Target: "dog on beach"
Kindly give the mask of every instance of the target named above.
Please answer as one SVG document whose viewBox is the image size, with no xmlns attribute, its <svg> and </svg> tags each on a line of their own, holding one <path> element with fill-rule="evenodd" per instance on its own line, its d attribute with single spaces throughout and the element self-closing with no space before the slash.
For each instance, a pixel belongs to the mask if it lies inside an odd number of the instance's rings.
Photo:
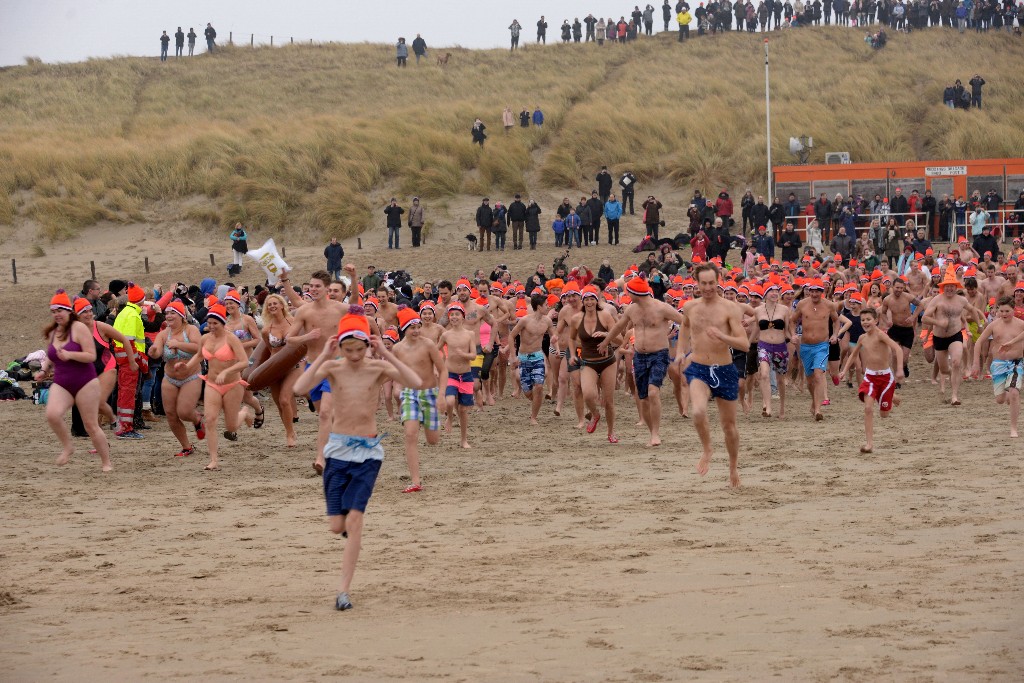
<svg viewBox="0 0 1024 683">
<path fill-rule="evenodd" d="M 464 237 L 467 241 L 467 246 L 469 251 L 475 251 L 478 240 L 477 236 L 472 234 L 468 234 Z"/>
<path fill-rule="evenodd" d="M 442 67 L 446 67 L 451 56 L 451 53 L 445 53 L 444 55 L 437 58 L 437 64 Z"/>
</svg>

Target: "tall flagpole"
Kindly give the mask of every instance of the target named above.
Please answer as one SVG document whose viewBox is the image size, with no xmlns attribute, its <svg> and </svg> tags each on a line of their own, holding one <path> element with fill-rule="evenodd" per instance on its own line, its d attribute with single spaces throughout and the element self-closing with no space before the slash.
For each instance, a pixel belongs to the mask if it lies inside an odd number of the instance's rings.
<svg viewBox="0 0 1024 683">
<path fill-rule="evenodd" d="M 771 137 L 770 104 L 769 67 L 769 41 L 766 37 L 764 40 L 765 60 L 765 89 L 766 111 L 766 138 L 767 160 L 767 190 L 766 197 L 771 201 L 774 197 L 772 187 Z"/>
</svg>

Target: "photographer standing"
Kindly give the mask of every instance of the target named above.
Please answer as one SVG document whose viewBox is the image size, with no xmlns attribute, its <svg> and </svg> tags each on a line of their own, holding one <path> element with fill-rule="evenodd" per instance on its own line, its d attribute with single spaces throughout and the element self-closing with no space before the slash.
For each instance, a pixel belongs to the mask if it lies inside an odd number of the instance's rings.
<svg viewBox="0 0 1024 683">
<path fill-rule="evenodd" d="M 386 224 L 388 231 L 388 249 L 399 249 L 401 222 L 401 216 L 405 213 L 404 209 L 398 206 L 397 199 L 393 197 L 384 211 L 387 217 Z"/>
<path fill-rule="evenodd" d="M 416 248 L 420 247 L 422 230 L 425 223 L 423 209 L 418 197 L 414 197 L 407 221 L 412 234 L 412 246 Z"/>
<path fill-rule="evenodd" d="M 332 237 L 330 242 L 324 250 L 324 255 L 326 259 L 326 268 L 332 280 L 340 280 L 344 250 L 342 246 L 338 241 L 336 237 Z"/>
<path fill-rule="evenodd" d="M 660 210 L 664 205 L 652 195 L 647 198 L 642 205 L 644 212 L 643 217 L 647 235 L 657 242 L 659 238 L 659 228 L 661 223 Z"/>
<path fill-rule="evenodd" d="M 634 194 L 636 178 L 630 171 L 626 171 L 619 180 L 620 187 L 622 187 L 621 200 L 624 209 L 628 203 L 630 215 L 634 215 Z"/>
</svg>

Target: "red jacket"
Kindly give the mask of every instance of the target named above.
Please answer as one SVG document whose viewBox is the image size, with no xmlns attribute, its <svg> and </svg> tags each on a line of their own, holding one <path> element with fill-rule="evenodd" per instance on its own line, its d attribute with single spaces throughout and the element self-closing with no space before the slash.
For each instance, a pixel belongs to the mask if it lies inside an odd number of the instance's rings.
<svg viewBox="0 0 1024 683">
<path fill-rule="evenodd" d="M 719 217 L 731 217 L 733 214 L 733 201 L 729 198 L 720 197 L 715 201 L 716 213 Z"/>
<path fill-rule="evenodd" d="M 707 247 L 709 243 L 709 239 L 703 230 L 701 230 L 691 239 L 690 243 L 692 250 L 692 254 L 694 258 L 700 257 L 703 261 L 707 259 Z"/>
</svg>

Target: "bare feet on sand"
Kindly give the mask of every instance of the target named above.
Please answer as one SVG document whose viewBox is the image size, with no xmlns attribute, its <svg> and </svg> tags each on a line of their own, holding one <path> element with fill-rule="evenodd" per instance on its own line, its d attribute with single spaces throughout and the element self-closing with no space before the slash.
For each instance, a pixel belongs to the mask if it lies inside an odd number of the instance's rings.
<svg viewBox="0 0 1024 683">
<path fill-rule="evenodd" d="M 74 448 L 72 447 L 62 451 L 55 460 L 55 464 L 58 466 L 62 466 L 66 465 L 69 461 L 74 452 Z"/>
<path fill-rule="evenodd" d="M 703 476 L 706 475 L 709 470 L 712 453 L 706 452 L 701 457 L 696 465 L 696 469 L 699 475 Z"/>
</svg>

